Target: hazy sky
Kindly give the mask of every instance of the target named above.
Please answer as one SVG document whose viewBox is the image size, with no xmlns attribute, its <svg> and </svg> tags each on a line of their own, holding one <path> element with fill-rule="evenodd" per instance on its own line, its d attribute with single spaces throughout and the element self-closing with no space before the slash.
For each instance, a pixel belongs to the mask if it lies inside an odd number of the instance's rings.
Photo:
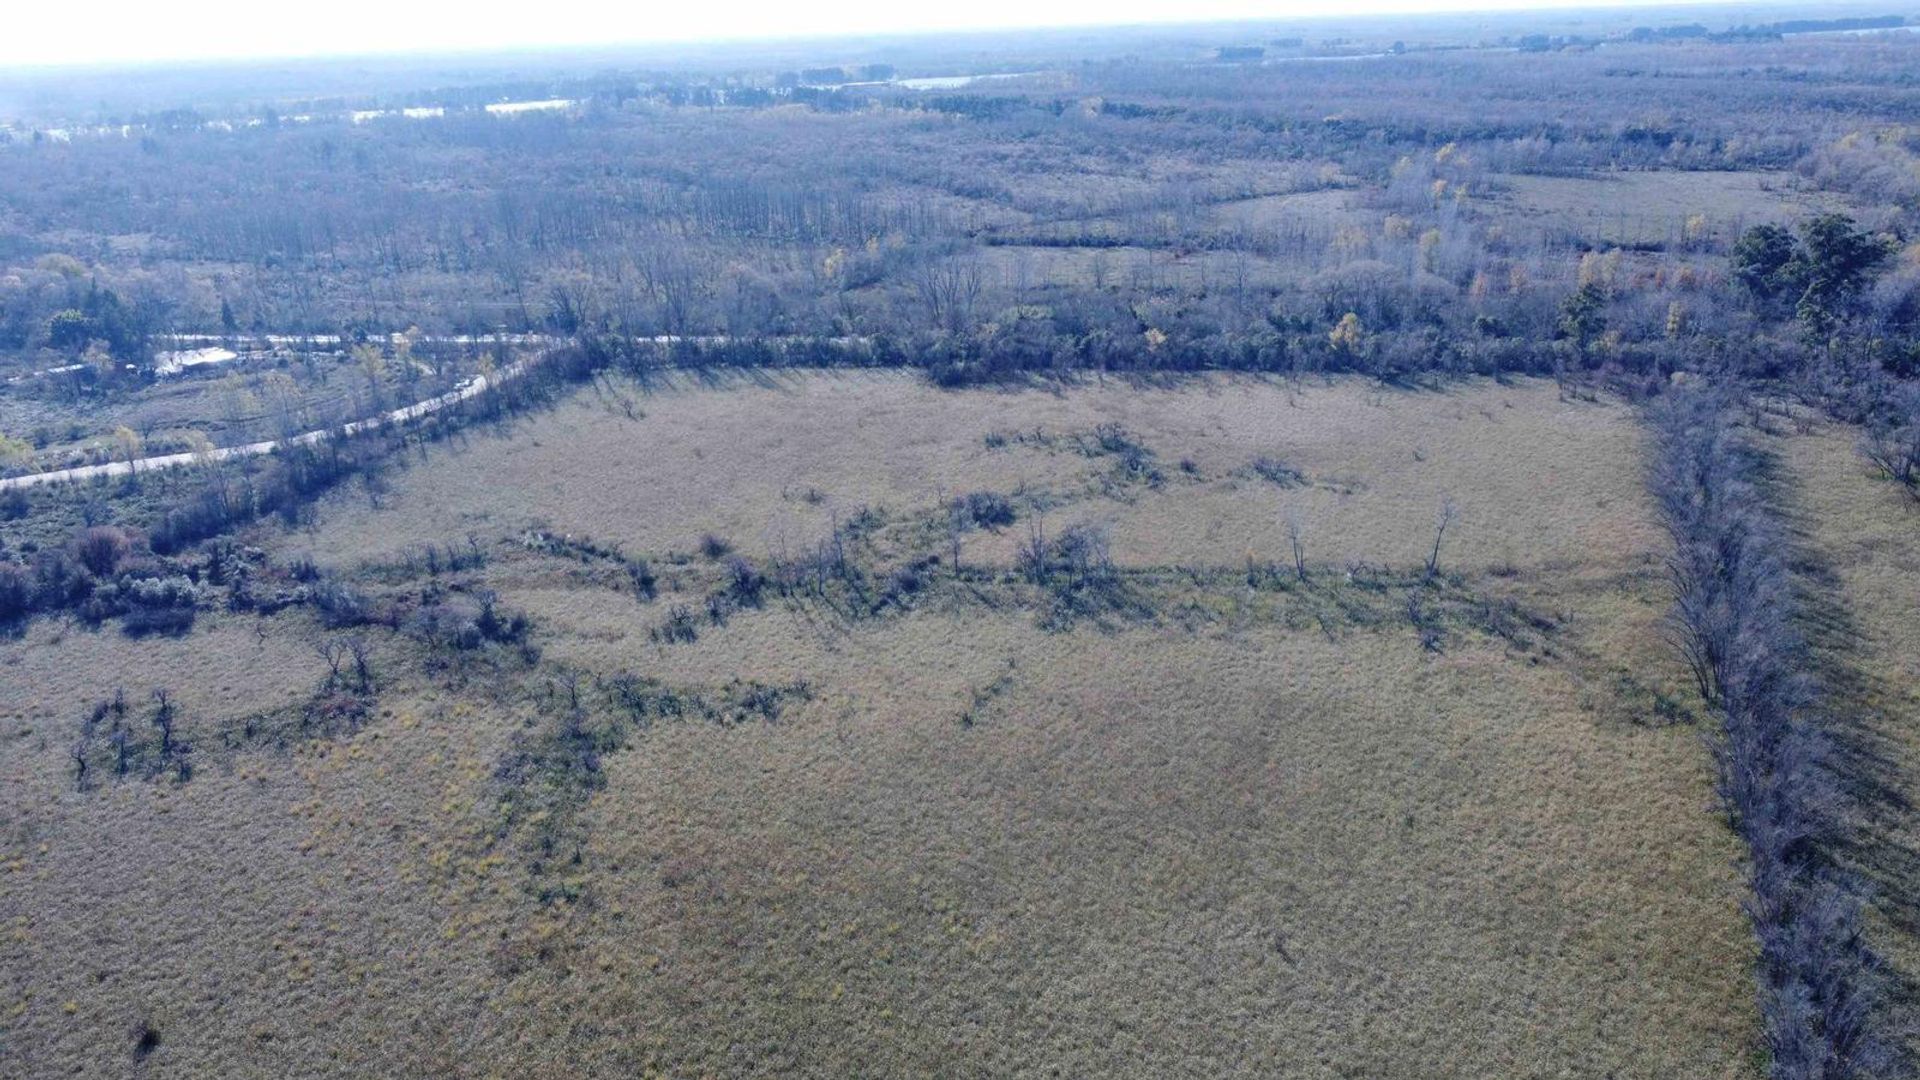
<svg viewBox="0 0 1920 1080">
<path fill-rule="evenodd" d="M 0 19 L 0 65 L 311 55 L 811 35 L 1325 15 L 1670 4 L 1675 0 L 1310 0 L 953 0 L 943 4 L 916 0 L 537 0 L 323 0 L 317 3 L 268 0 L 22 0 Z"/>
</svg>

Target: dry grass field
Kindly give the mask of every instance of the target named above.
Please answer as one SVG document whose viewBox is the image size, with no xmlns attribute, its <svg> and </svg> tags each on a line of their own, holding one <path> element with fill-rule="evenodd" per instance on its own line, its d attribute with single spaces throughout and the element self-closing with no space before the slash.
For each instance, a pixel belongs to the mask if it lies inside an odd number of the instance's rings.
<svg viewBox="0 0 1920 1080">
<path fill-rule="evenodd" d="M 819 1076 L 1750 1077 L 1757 1061 L 1736 845 L 1713 812 L 1709 769 L 1678 666 L 1662 638 L 1661 536 L 1642 488 L 1643 441 L 1626 406 L 1563 397 L 1551 382 L 1462 383 L 1437 391 L 1237 379 L 948 393 L 904 375 L 865 373 L 595 387 L 546 413 L 413 461 L 378 499 L 345 491 L 306 529 L 253 536 L 278 562 L 310 557 L 381 603 L 469 602 L 485 589 L 532 618 L 531 648 L 450 651 L 369 626 L 378 703 L 350 730 L 272 726 L 327 673 L 309 608 L 256 617 L 209 613 L 187 637 L 130 642 L 117 632 L 41 625 L 0 650 L 0 1076 L 112 1076 Z M 68 751 L 90 703 L 123 684 L 137 704 L 160 682 L 178 689 L 193 778 L 99 777 L 79 791 Z M 1020 574 L 1017 550 L 1039 521 L 1055 540 L 1081 524 L 1105 528 L 1114 566 L 1085 587 Z M 730 570 L 708 534 L 769 573 L 844 536 L 847 584 L 793 584 L 714 609 Z M 965 532 L 956 573 L 942 503 L 981 490 L 1007 496 L 1013 523 Z M 427 572 L 418 550 L 471 535 L 485 565 Z M 1459 507 L 1433 581 L 1418 573 L 1448 495 Z M 1302 522 L 1309 580 L 1295 578 L 1284 519 Z M 627 582 L 644 557 L 656 596 Z"/>
<path fill-rule="evenodd" d="M 381 510 L 354 493 L 335 500 L 313 532 L 287 538 L 290 548 L 336 564 L 390 557 L 408 545 L 542 528 L 618 543 L 634 554 L 690 551 L 710 532 L 759 557 L 783 536 L 795 547 L 862 507 L 925 508 L 940 497 L 988 489 L 1053 504 L 1051 528 L 1088 521 L 1111 526 L 1114 558 L 1126 565 L 1234 565 L 1288 556 L 1283 516 L 1297 509 L 1312 562 L 1414 565 L 1424 558 L 1437 508 L 1452 496 L 1462 516 L 1446 562 L 1475 569 L 1575 566 L 1604 550 L 1627 562 L 1656 553 L 1661 539 L 1641 493 L 1639 434 L 1622 408 L 1561 398 L 1551 381 L 1469 383 L 1441 391 L 1397 391 L 1354 380 L 1284 382 L 1218 376 L 1160 388 L 1116 379 L 1081 384 L 1069 392 L 997 391 L 933 394 L 910 372 L 767 375 L 717 391 L 682 377 L 653 388 L 585 394 L 505 435 L 476 434 L 462 451 L 397 475 Z M 1160 482 L 1114 481 L 1114 455 L 1088 454 L 1079 444 L 1101 424 L 1118 424 L 1151 452 Z M 971 537 L 966 557 L 1009 562 L 1021 529 Z M 1300 473 L 1296 482 L 1276 484 L 1253 468 L 1262 457 Z"/>
<path fill-rule="evenodd" d="M 1794 174 L 1753 171 L 1673 171 L 1657 170 L 1574 176 L 1513 175 L 1499 178 L 1499 185 L 1510 190 L 1494 202 L 1500 214 L 1510 216 L 1515 225 L 1531 222 L 1558 229 L 1597 244 L 1627 246 L 1730 240 L 1751 224 L 1795 219 L 1813 212 L 1854 211 L 1840 195 L 1815 189 Z M 1697 216 L 1704 230 L 1689 236 L 1688 220 Z"/>
</svg>

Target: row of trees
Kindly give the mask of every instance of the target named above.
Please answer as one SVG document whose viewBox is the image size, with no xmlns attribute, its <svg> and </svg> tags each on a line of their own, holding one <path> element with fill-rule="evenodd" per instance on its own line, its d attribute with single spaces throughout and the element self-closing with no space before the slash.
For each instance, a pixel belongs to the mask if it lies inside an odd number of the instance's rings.
<svg viewBox="0 0 1920 1080">
<path fill-rule="evenodd" d="M 1846 1080 L 1892 1076 L 1896 1052 L 1883 1012 L 1881 964 L 1864 941 L 1862 905 L 1856 888 L 1832 858 L 1848 827 L 1823 697 L 1795 622 L 1798 607 L 1787 535 L 1764 494 L 1760 459 L 1740 435 L 1730 395 L 1702 388 L 1673 394 L 1655 409 L 1660 451 L 1653 485 L 1676 549 L 1670 565 L 1676 595 L 1676 634 L 1702 694 L 1721 724 L 1715 744 L 1719 792 L 1728 817 L 1747 848 L 1750 895 L 1746 906 L 1758 945 L 1758 991 L 1773 1080 Z"/>
</svg>

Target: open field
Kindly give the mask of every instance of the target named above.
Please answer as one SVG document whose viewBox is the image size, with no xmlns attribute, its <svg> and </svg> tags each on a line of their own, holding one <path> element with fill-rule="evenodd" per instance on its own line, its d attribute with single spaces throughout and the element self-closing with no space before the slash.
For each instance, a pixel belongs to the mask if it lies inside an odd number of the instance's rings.
<svg viewBox="0 0 1920 1080">
<path fill-rule="evenodd" d="M 758 558 L 783 539 L 795 548 L 863 506 L 926 507 L 945 495 L 992 489 L 1046 508 L 1052 528 L 1083 522 L 1110 525 L 1114 559 L 1129 565 L 1228 565 L 1286 558 L 1285 512 L 1299 511 L 1313 561 L 1415 564 L 1423 557 L 1436 510 L 1451 495 L 1464 519 L 1448 559 L 1471 568 L 1577 565 L 1596 548 L 1644 557 L 1658 548 L 1656 529 L 1641 503 L 1637 432 L 1619 408 L 1560 398 L 1551 381 L 1486 382 L 1430 392 L 1380 389 L 1360 380 L 1206 378 L 1160 388 L 1120 379 L 1087 382 L 1065 392 L 932 394 L 910 373 L 767 374 L 717 393 L 679 377 L 647 390 L 621 383 L 613 393 L 587 394 L 502 436 L 476 433 L 463 451 L 393 477 L 391 508 L 376 510 L 351 491 L 330 502 L 312 538 L 292 537 L 292 549 L 338 563 L 391 556 L 406 546 L 461 537 L 470 530 L 509 535 L 537 527 L 619 544 L 633 553 L 691 552 L 704 534 L 716 533 Z M 1101 424 L 1116 424 L 1148 451 L 1159 480 L 1127 477 L 1090 439 Z M 971 537 L 967 556 L 1010 565 L 1020 529 Z M 1566 492 L 1552 513 L 1520 513 L 1544 488 Z M 1261 458 L 1299 473 L 1278 483 L 1253 468 Z"/>
<path fill-rule="evenodd" d="M 1684 246 L 1728 243 L 1753 224 L 1796 220 L 1811 213 L 1858 210 L 1835 193 L 1822 191 L 1795 174 L 1758 171 L 1636 171 L 1575 176 L 1511 176 L 1496 178 L 1496 187 L 1508 189 L 1496 198 L 1491 218 L 1509 218 L 1511 228 L 1538 227 L 1557 230 L 1594 246 Z M 1689 219 L 1697 219 L 1690 234 Z"/>
<path fill-rule="evenodd" d="M 1360 382 L 1226 380 L 954 394 L 885 373 L 639 387 L 615 382 L 399 472 L 377 511 L 351 491 L 322 506 L 315 529 L 259 535 L 275 561 L 310 555 L 379 601 L 497 591 L 502 608 L 529 612 L 538 654 L 452 653 L 370 626 L 378 700 L 352 731 L 286 728 L 286 704 L 326 675 L 311 614 L 209 615 L 186 637 L 147 639 L 42 624 L 0 648 L 0 673 L 33 686 L 0 730 L 5 1075 L 118 1074 L 137 1055 L 147 1074 L 777 1075 L 1751 1076 L 1753 1035 L 1734 845 L 1709 812 L 1709 776 L 1678 668 L 1661 643 L 1660 537 L 1638 483 L 1641 438 L 1623 405 L 1563 398 L 1543 380 L 1391 392 Z M 673 606 L 696 606 L 721 568 L 699 549 L 707 532 L 770 565 L 783 522 L 796 548 L 838 519 L 873 523 L 849 543 L 875 576 L 945 541 L 920 527 L 944 494 L 1006 492 L 1018 520 L 965 534 L 961 575 L 935 567 L 913 599 L 864 609 L 837 591 L 772 593 L 672 644 L 654 633 Z M 124 684 L 138 714 L 160 682 L 177 687 L 193 778 L 100 777 L 79 792 L 67 750 L 90 703 Z M 1081 521 L 1107 525 L 1121 601 L 1069 617 L 1015 570 L 1015 546 L 1042 512 L 1052 536 Z M 597 541 L 656 568 L 658 597 L 635 596 L 594 557 L 523 539 L 530 527 Z M 428 576 L 402 548 L 471 534 L 485 565 Z M 1438 582 L 1416 575 L 1446 491 L 1460 492 Z M 570 722 L 606 747 L 590 777 L 552 765 Z M 1281 516 L 1292 505 L 1306 524 L 1309 582 L 1293 582 Z M 654 687 L 644 722 L 611 704 L 634 686 Z M 1146 456 L 1104 448 L 1102 423 Z M 1406 611 L 1432 610 L 1429 647 Z"/>
</svg>

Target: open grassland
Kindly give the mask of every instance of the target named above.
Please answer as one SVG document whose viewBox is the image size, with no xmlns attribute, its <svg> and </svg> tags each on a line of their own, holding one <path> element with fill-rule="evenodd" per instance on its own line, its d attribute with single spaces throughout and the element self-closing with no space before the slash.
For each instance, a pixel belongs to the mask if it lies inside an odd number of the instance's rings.
<svg viewBox="0 0 1920 1080">
<path fill-rule="evenodd" d="M 1493 201 L 1492 213 L 1513 215 L 1509 227 L 1541 226 L 1565 231 L 1568 237 L 1597 244 L 1624 246 L 1698 245 L 1710 242 L 1729 242 L 1751 224 L 1792 220 L 1813 212 L 1848 212 L 1856 209 L 1834 192 L 1818 190 L 1796 175 L 1781 172 L 1649 170 L 1572 176 L 1518 175 L 1500 177 L 1495 183 L 1505 191 Z"/>
<path fill-rule="evenodd" d="M 1756 1061 L 1736 846 L 1711 812 L 1709 771 L 1679 669 L 1662 641 L 1661 537 L 1641 488 L 1642 441 L 1625 406 L 1563 397 L 1550 382 L 1460 384 L 1438 392 L 1224 379 L 949 394 L 892 374 L 597 386 L 548 413 L 414 462 L 376 500 L 352 491 L 323 506 L 314 528 L 256 537 L 278 562 L 312 556 L 374 604 L 406 606 L 405 632 L 365 625 L 377 690 L 352 725 L 320 723 L 296 704 L 327 676 L 313 611 L 208 616 L 184 639 L 145 640 L 41 625 L 0 648 L 6 685 L 32 685 L 1 728 L 0 1074 L 203 1075 L 921 1075 L 1750 1077 Z M 136 700 L 163 679 L 178 689 L 193 778 L 100 776 L 78 791 L 68 751 L 90 702 L 123 682 Z M 418 615 L 490 594 L 533 619 L 529 646 L 431 647 Z M 1107 532 L 1112 564 L 1081 552 L 1024 570 L 1019 552 L 1043 521 L 1047 540 Z M 948 533 L 946 499 L 998 492 L 1013 520 Z M 1420 572 L 1446 495 L 1458 505 L 1435 576 Z M 456 567 L 426 562 L 423 545 L 448 543 L 477 555 Z M 1287 513 L 1303 523 L 1305 581 L 1290 560 Z"/>
<path fill-rule="evenodd" d="M 1858 430 L 1844 425 L 1819 425 L 1809 433 L 1784 436 L 1777 443 L 1784 487 L 1798 516 L 1810 568 L 1825 599 L 1816 605 L 1815 643 L 1829 659 L 1849 764 L 1861 779 L 1853 791 L 1866 818 L 1858 849 L 1849 854 L 1872 889 L 1880 921 L 1873 939 L 1892 963 L 1896 996 L 1908 1017 L 1920 1006 L 1920 810 L 1920 597 L 1920 509 L 1894 485 L 1873 472 L 1857 451 Z M 1909 1044 L 1920 1050 L 1920 1035 L 1908 1030 Z"/>
<path fill-rule="evenodd" d="M 381 510 L 356 494 L 339 498 L 312 534 L 289 538 L 291 547 L 343 565 L 478 531 L 505 534 L 538 527 L 621 545 L 633 554 L 692 551 L 704 534 L 715 533 L 757 557 L 782 540 L 795 547 L 862 507 L 925 508 L 945 496 L 992 490 L 1047 511 L 1050 529 L 1092 522 L 1111 527 L 1113 556 L 1122 565 L 1227 565 L 1289 557 L 1283 518 L 1290 508 L 1301 516 L 1310 560 L 1415 565 L 1425 555 L 1435 512 L 1450 495 L 1463 518 L 1447 562 L 1476 569 L 1584 564 L 1597 550 L 1642 558 L 1658 551 L 1659 535 L 1640 494 L 1639 435 L 1620 408 L 1561 398 L 1551 382 L 1480 383 L 1443 391 L 1395 391 L 1357 380 L 1283 382 L 1211 377 L 1159 388 L 1112 379 L 1057 393 L 982 391 L 934 395 L 911 373 L 770 375 L 717 392 L 680 378 L 646 391 L 626 385 L 580 397 L 502 437 L 480 434 L 460 453 L 395 476 Z M 1020 527 L 970 538 L 966 558 L 1010 563 Z M 1128 470 L 1124 450 L 1099 446 L 1097 429 L 1111 423 L 1149 454 L 1142 469 Z"/>
</svg>

